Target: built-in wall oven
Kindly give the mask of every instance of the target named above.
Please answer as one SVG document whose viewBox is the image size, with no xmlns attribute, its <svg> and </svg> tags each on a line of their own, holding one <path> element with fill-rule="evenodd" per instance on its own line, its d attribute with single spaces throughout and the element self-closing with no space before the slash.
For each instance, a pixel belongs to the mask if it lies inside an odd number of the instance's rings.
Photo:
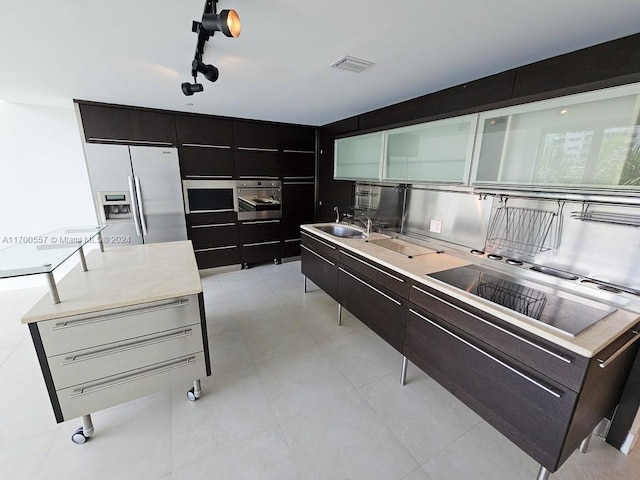
<svg viewBox="0 0 640 480">
<path fill-rule="evenodd" d="M 277 219 L 281 218 L 282 210 L 282 188 L 281 181 L 269 179 L 256 179 L 252 180 L 241 180 L 237 182 L 238 208 L 238 220 Z"/>
<path fill-rule="evenodd" d="M 233 212 L 238 212 L 239 208 L 236 181 L 230 180 L 183 180 L 183 188 L 185 207 L 185 213 L 190 214 L 196 213 Z"/>
</svg>

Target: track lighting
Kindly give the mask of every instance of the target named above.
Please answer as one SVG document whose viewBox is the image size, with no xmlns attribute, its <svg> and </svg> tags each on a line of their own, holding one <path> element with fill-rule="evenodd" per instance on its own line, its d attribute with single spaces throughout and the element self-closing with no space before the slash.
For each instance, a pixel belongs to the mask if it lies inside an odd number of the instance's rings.
<svg viewBox="0 0 640 480">
<path fill-rule="evenodd" d="M 194 94 L 195 93 L 204 91 L 203 90 L 203 85 L 198 83 L 195 83 L 192 84 L 188 82 L 185 82 L 181 84 L 182 91 L 186 96 L 190 96 Z M 195 82 L 195 78 L 194 77 L 194 82 Z"/>
<path fill-rule="evenodd" d="M 239 16 L 235 10 L 222 10 L 219 14 L 215 11 L 218 0 L 206 0 L 201 22 L 192 22 L 192 31 L 198 35 L 195 54 L 192 63 L 191 74 L 194 80 L 194 83 L 185 82 L 181 84 L 182 91 L 186 96 L 190 96 L 195 93 L 204 91 L 203 85 L 197 82 L 197 74 L 200 73 L 209 81 L 214 82 L 219 78 L 219 69 L 213 65 L 203 63 L 202 58 L 204 49 L 204 45 L 216 31 L 222 32 L 225 36 L 237 38 L 240 34 L 241 28 Z"/>
</svg>

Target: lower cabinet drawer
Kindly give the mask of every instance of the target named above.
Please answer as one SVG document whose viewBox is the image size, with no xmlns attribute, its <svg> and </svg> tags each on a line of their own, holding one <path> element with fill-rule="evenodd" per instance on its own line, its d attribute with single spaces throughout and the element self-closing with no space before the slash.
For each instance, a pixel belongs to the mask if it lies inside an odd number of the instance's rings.
<svg viewBox="0 0 640 480">
<path fill-rule="evenodd" d="M 255 263 L 282 259 L 282 248 L 280 240 L 275 240 L 273 241 L 269 241 L 243 244 L 241 247 L 241 259 L 243 263 Z"/>
<path fill-rule="evenodd" d="M 134 338 L 129 340 L 56 356 L 48 359 L 50 370 L 57 390 L 100 379 L 136 369 L 143 365 L 157 364 L 187 354 L 203 350 L 203 342 L 200 324 Z"/>
<path fill-rule="evenodd" d="M 131 400 L 147 395 L 171 389 L 181 385 L 187 385 L 191 381 L 206 376 L 205 358 L 203 352 L 192 354 L 184 355 L 174 359 L 150 365 L 120 374 L 60 390 L 57 394 L 64 420 L 78 417 Z"/>
<path fill-rule="evenodd" d="M 571 419 L 577 396 L 575 392 L 515 362 L 506 356 L 438 319 L 432 318 L 425 312 L 409 308 L 403 354 L 451 392 L 538 462 L 554 472 Z"/>
<path fill-rule="evenodd" d="M 239 245 L 228 245 L 228 246 L 204 248 L 194 250 L 197 263 L 199 269 L 204 269 L 237 264 L 241 263 L 240 258 L 240 249 Z"/>
<path fill-rule="evenodd" d="M 336 263 L 332 260 L 304 245 L 301 245 L 301 270 L 303 275 L 308 278 L 336 301 L 338 298 L 338 268 Z"/>
<path fill-rule="evenodd" d="M 284 239 L 282 249 L 282 257 L 284 258 L 288 257 L 292 257 L 301 255 L 301 242 L 299 238 L 293 238 L 289 239 Z"/>
<path fill-rule="evenodd" d="M 38 327 L 47 357 L 78 351 L 174 328 L 192 325 L 200 325 L 200 313 L 197 295 L 190 296 L 103 311 L 39 322 Z"/>
</svg>

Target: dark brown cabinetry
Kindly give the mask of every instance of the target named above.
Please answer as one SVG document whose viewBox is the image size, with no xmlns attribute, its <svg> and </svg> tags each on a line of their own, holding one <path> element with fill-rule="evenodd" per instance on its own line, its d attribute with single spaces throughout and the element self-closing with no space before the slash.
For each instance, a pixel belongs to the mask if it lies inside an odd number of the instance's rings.
<svg viewBox="0 0 640 480">
<path fill-rule="evenodd" d="M 236 174 L 239 179 L 264 178 L 276 179 L 280 177 L 280 155 L 278 152 L 255 150 L 240 150 L 235 152 L 235 156 Z"/>
<path fill-rule="evenodd" d="M 176 133 L 173 113 L 163 112 L 139 109 L 133 109 L 111 106 L 99 105 L 84 103 L 78 103 L 83 125 L 86 142 L 103 143 L 137 144 L 167 146 L 176 144 Z"/>
<path fill-rule="evenodd" d="M 202 269 L 235 264 L 240 264 L 240 245 L 237 221 L 237 216 L 235 212 L 213 213 L 191 214 L 186 216 L 188 238 L 192 241 L 198 267 Z"/>
<path fill-rule="evenodd" d="M 282 255 L 281 238 L 281 221 L 278 219 L 269 219 L 267 220 L 249 220 L 240 222 L 239 227 L 242 263 L 246 265 L 253 263 L 257 263 L 272 260 L 277 263 L 281 261 Z"/>
<path fill-rule="evenodd" d="M 315 183 L 311 177 L 310 179 L 288 180 L 285 179 L 282 184 L 282 224 L 283 256 L 286 257 L 300 255 L 300 225 L 313 222 L 315 217 L 314 207 L 315 189 Z"/>
<path fill-rule="evenodd" d="M 338 253 L 337 247 L 323 240 L 303 232 L 301 236 L 302 237 L 301 256 L 301 270 L 303 275 L 308 278 L 335 300 L 338 300 L 338 267 L 337 265 Z"/>
<path fill-rule="evenodd" d="M 256 122 L 249 122 L 233 121 L 234 141 L 234 148 L 237 150 L 246 150 L 253 151 L 257 150 L 277 152 L 281 149 L 280 136 L 280 126 L 271 124 Z"/>
</svg>

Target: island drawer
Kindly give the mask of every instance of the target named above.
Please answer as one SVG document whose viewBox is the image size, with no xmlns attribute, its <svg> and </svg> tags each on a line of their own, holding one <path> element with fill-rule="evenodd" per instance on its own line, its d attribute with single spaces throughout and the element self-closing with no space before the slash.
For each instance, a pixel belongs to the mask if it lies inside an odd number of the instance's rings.
<svg viewBox="0 0 640 480">
<path fill-rule="evenodd" d="M 78 315 L 39 322 L 38 327 L 47 358 L 54 356 L 142 336 L 179 327 L 200 324 L 200 313 L 197 294 L 173 299 Z"/>
<path fill-rule="evenodd" d="M 74 352 L 55 356 L 48 359 L 50 369 L 57 390 L 133 370 L 142 366 L 155 364 L 173 359 L 182 355 L 198 352 L 204 350 L 200 325 L 195 325 L 170 330 Z"/>
<path fill-rule="evenodd" d="M 172 389 L 181 385 L 188 385 L 191 380 L 206 376 L 205 355 L 201 352 L 194 354 L 185 354 L 173 359 L 142 367 L 126 372 L 97 380 L 84 383 L 58 391 L 57 394 L 62 413 L 65 420 L 92 413 L 96 411 L 150 394 Z"/>
<path fill-rule="evenodd" d="M 408 279 L 402 275 L 377 263 L 363 257 L 352 252 L 339 249 L 339 260 L 341 265 L 344 265 L 364 276 L 376 283 L 388 289 L 406 299 L 409 298 L 410 283 Z"/>
<path fill-rule="evenodd" d="M 333 260 L 338 260 L 338 247 L 330 242 L 324 239 L 318 238 L 314 236 L 303 230 L 301 233 L 301 243 L 311 249 Z"/>
<path fill-rule="evenodd" d="M 457 299 L 453 298 L 423 284 L 412 283 L 409 301 L 508 355 L 520 362 L 533 368 L 544 375 L 566 386 L 576 392 L 580 391 L 589 363 L 589 359 L 576 354 L 540 337 L 520 329 L 509 323 Z"/>
</svg>

